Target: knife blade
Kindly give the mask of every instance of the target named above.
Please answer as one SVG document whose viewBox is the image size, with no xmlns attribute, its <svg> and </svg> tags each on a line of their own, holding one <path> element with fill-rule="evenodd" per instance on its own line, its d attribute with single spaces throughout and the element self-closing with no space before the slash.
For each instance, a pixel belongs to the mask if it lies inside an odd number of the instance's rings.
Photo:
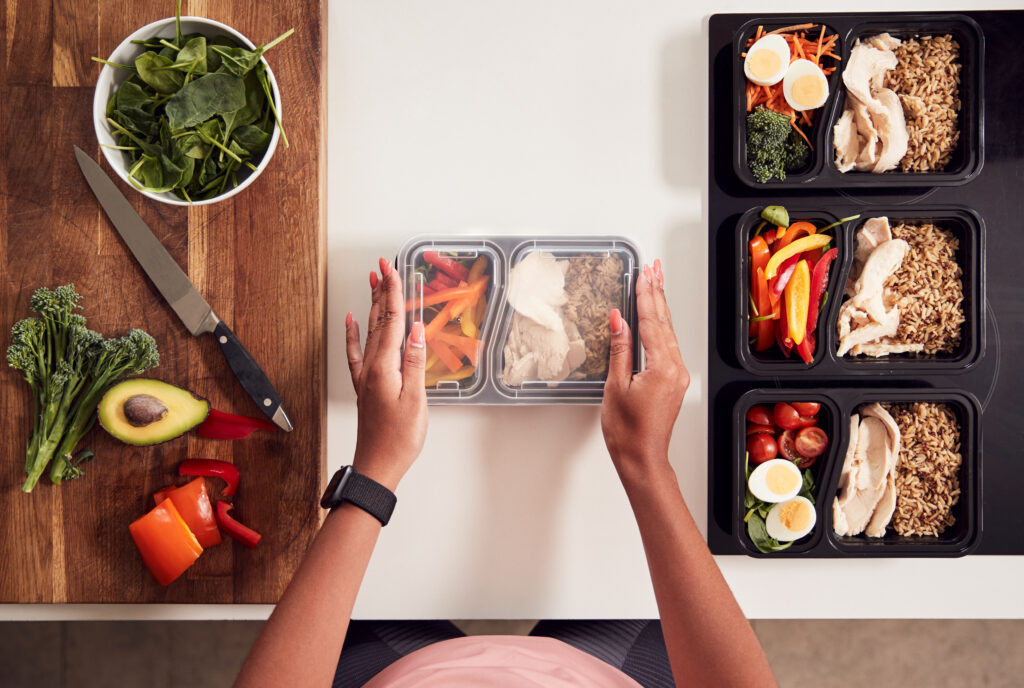
<svg viewBox="0 0 1024 688">
<path fill-rule="evenodd" d="M 276 425 L 286 431 L 291 431 L 293 427 L 270 380 L 228 326 L 218 318 L 210 306 L 106 173 L 88 154 L 75 145 L 75 156 L 88 184 L 120 236 L 155 286 L 194 337 L 208 332 L 214 335 L 235 377 L 263 413 Z"/>
</svg>

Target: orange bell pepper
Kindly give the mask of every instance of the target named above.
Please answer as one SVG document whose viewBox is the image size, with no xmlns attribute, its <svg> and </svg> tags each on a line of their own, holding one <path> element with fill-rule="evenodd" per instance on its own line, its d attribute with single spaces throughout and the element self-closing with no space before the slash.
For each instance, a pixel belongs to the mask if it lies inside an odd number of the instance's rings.
<svg viewBox="0 0 1024 688">
<path fill-rule="evenodd" d="M 427 344 L 430 350 L 438 356 L 440 361 L 452 372 L 456 371 L 463 365 L 460 357 L 456 355 L 448 345 L 438 337 L 428 339 Z"/>
<path fill-rule="evenodd" d="M 208 495 L 204 477 L 197 477 L 184 486 L 170 489 L 165 488 L 154 494 L 154 499 L 158 505 L 165 499 L 170 499 L 186 524 L 204 549 L 220 543 L 222 539 L 216 523 L 213 507 Z"/>
<path fill-rule="evenodd" d="M 175 507 L 172 500 L 166 499 L 145 515 L 128 525 L 131 535 L 147 568 L 160 585 L 167 585 L 180 576 L 202 553 L 203 549 Z"/>
<path fill-rule="evenodd" d="M 787 246 L 802 235 L 812 235 L 816 233 L 817 229 L 813 223 L 805 221 L 799 221 L 791 224 L 786 231 L 785 235 L 780 238 L 773 248 L 777 251 Z"/>
<path fill-rule="evenodd" d="M 456 349 L 464 355 L 469 361 L 471 365 L 476 366 L 479 352 L 483 344 L 479 339 L 450 334 L 444 331 L 437 334 L 436 339 Z"/>
<path fill-rule="evenodd" d="M 766 318 L 772 314 L 772 305 L 770 300 L 767 281 L 762 268 L 758 268 L 756 272 L 754 295 L 754 300 L 757 307 L 758 317 Z M 774 336 L 772 319 L 766 319 L 751 323 L 756 326 L 756 336 L 755 351 L 761 352 L 770 349 L 774 343 Z"/>
<path fill-rule="evenodd" d="M 788 259 L 803 252 L 823 247 L 831 242 L 832 238 L 826 234 L 816 234 L 798 239 L 781 249 L 776 251 L 768 262 L 765 271 L 766 278 L 770 280 L 775 277 L 780 266 Z"/>
<path fill-rule="evenodd" d="M 797 264 L 792 276 L 786 286 L 785 291 L 785 309 L 787 320 L 788 338 L 797 346 L 803 342 L 807 328 L 807 320 L 810 297 L 810 272 L 806 260 L 800 260 Z"/>
</svg>

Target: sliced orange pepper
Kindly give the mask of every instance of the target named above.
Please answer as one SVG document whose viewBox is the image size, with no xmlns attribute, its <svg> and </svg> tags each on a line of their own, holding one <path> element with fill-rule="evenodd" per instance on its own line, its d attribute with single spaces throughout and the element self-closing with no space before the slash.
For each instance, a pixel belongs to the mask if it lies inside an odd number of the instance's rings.
<svg viewBox="0 0 1024 688">
<path fill-rule="evenodd" d="M 436 340 L 444 343 L 461 352 L 469 361 L 471 365 L 476 366 L 479 352 L 483 343 L 479 339 L 463 336 L 450 334 L 447 332 L 443 331 L 437 334 Z"/>
<path fill-rule="evenodd" d="M 449 346 L 438 338 L 428 340 L 427 345 L 433 352 L 437 354 L 442 363 L 453 373 L 463 366 L 460 357 L 455 354 Z"/>
<path fill-rule="evenodd" d="M 129 525 L 130 532 L 145 565 L 160 585 L 167 585 L 180 576 L 202 553 L 203 549 L 175 507 L 172 500 L 166 499 L 146 514 Z"/>
<path fill-rule="evenodd" d="M 782 238 L 778 240 L 774 247 L 775 251 L 783 249 L 802 235 L 812 235 L 816 233 L 817 229 L 813 223 L 805 221 L 799 221 L 791 224 Z"/>
<path fill-rule="evenodd" d="M 216 521 L 212 504 L 209 498 L 204 477 L 197 477 L 185 485 L 175 488 L 165 488 L 154 494 L 154 499 L 158 505 L 165 499 L 170 499 L 186 524 L 204 549 L 219 544 L 222 540 Z"/>
<path fill-rule="evenodd" d="M 775 277 L 779 267 L 788 259 L 805 251 L 821 248 L 831 242 L 831 237 L 826 234 L 816 234 L 798 239 L 774 253 L 768 263 L 765 269 L 765 277 L 770 280 Z"/>
</svg>

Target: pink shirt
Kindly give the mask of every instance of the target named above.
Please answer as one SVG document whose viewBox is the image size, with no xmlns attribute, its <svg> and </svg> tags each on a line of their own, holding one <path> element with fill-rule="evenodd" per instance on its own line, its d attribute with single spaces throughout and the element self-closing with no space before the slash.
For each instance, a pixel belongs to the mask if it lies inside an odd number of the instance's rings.
<svg viewBox="0 0 1024 688">
<path fill-rule="evenodd" d="M 435 643 L 403 657 L 386 668 L 365 684 L 364 688 L 426 688 L 430 687 L 461 688 L 584 688 L 641 688 L 638 683 L 616 668 L 559 640 L 543 637 L 505 636 L 469 636 Z"/>
</svg>

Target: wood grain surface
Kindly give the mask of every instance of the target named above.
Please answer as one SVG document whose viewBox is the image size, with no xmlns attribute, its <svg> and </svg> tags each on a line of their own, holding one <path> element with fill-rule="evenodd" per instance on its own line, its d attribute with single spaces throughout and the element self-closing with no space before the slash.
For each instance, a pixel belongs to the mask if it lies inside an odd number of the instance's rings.
<svg viewBox="0 0 1024 688">
<path fill-rule="evenodd" d="M 291 434 L 262 432 L 234 442 L 202 440 L 193 433 L 153 447 L 130 447 L 95 429 L 82 442 L 96 454 L 82 478 L 55 488 L 45 477 L 32 494 L 23 494 L 24 443 L 31 426 L 31 396 L 19 373 L 0 364 L 0 602 L 117 602 L 274 603 L 279 598 L 319 525 L 318 497 L 325 467 L 325 204 L 324 187 L 324 1 L 185 0 L 183 14 L 205 16 L 228 24 L 259 44 L 294 26 L 295 34 L 267 54 L 282 93 L 282 112 L 291 147 L 279 145 L 267 169 L 250 187 L 228 201 L 190 209 L 152 202 L 119 181 L 119 186 L 222 319 L 230 325 L 273 381 L 296 428 Z M 28 315 L 29 297 L 37 287 L 74 283 L 81 294 L 88 325 L 106 336 L 120 335 L 137 326 L 157 338 L 162 364 L 147 375 L 196 391 L 220 410 L 249 415 L 260 415 L 233 377 L 212 336 L 192 338 L 147 279 L 102 212 L 75 163 L 73 144 L 101 159 L 91 120 L 93 88 L 101 67 L 89 56 L 107 56 L 134 29 L 174 13 L 174 0 L 6 0 L 0 23 L 0 340 L 5 351 L 12 322 Z M 145 570 L 129 535 L 128 524 L 151 508 L 153 491 L 167 484 L 182 484 L 175 467 L 188 456 L 231 460 L 243 473 L 233 515 L 264 534 L 259 547 L 250 551 L 230 540 L 206 551 L 181 579 L 163 588 Z"/>
</svg>

